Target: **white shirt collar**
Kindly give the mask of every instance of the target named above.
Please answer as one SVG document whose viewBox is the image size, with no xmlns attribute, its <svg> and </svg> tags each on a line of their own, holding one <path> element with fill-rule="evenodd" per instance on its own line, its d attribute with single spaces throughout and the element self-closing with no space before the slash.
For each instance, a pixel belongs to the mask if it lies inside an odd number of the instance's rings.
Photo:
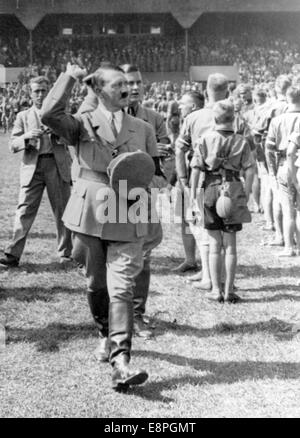
<svg viewBox="0 0 300 438">
<path fill-rule="evenodd" d="M 100 98 L 99 101 L 98 107 L 96 111 L 100 110 L 103 113 L 109 124 L 109 126 L 111 126 L 112 118 L 112 114 L 114 114 L 115 125 L 118 132 L 118 133 L 121 131 L 123 119 L 123 115 L 124 115 L 122 110 L 117 111 L 113 113 L 107 110 L 107 109 L 101 100 Z"/>
</svg>

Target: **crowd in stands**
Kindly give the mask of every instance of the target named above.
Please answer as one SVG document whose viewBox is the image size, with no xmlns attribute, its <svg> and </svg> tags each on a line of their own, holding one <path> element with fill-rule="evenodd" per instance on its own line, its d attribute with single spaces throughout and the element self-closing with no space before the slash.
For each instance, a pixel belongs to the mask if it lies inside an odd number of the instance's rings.
<svg viewBox="0 0 300 438">
<path fill-rule="evenodd" d="M 33 47 L 34 65 L 41 75 L 46 72 L 51 81 L 55 81 L 58 74 L 65 69 L 67 63 L 75 59 L 83 64 L 89 71 L 93 71 L 101 61 L 108 60 L 116 65 L 128 63 L 138 65 L 143 72 L 176 72 L 187 71 L 190 65 L 238 65 L 240 73 L 241 80 L 254 84 L 259 82 L 273 80 L 280 74 L 288 74 L 295 64 L 300 63 L 300 44 L 294 42 L 259 34 L 254 38 L 250 37 L 246 33 L 237 36 L 219 37 L 215 36 L 191 35 L 189 42 L 189 52 L 187 57 L 184 37 L 140 36 L 111 36 L 103 38 L 89 37 L 85 38 L 51 37 L 35 38 Z M 30 53 L 28 40 L 19 38 L 6 39 L 3 35 L 0 39 L 0 64 L 10 67 L 30 65 Z"/>
</svg>

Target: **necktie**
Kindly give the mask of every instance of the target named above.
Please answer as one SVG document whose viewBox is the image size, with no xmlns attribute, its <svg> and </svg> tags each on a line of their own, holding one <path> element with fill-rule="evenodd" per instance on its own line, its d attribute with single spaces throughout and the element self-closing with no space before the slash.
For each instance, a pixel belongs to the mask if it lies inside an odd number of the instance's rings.
<svg viewBox="0 0 300 438">
<path fill-rule="evenodd" d="M 134 117 L 136 117 L 136 115 L 134 107 L 130 106 L 129 105 L 127 112 L 128 114 Z"/>
<path fill-rule="evenodd" d="M 118 133 L 115 122 L 115 117 L 114 113 L 112 113 L 111 128 L 114 135 L 115 139 L 118 137 Z"/>
</svg>

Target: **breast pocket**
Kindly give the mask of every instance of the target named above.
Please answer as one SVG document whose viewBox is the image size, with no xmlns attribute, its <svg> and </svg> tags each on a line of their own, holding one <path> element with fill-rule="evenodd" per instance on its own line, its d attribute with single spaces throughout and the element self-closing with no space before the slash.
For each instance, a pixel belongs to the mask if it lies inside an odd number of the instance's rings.
<svg viewBox="0 0 300 438">
<path fill-rule="evenodd" d="M 75 186 L 73 189 L 70 200 L 66 208 L 64 215 L 64 219 L 70 224 L 76 226 L 80 226 L 83 212 L 87 188 L 83 186 Z"/>
</svg>

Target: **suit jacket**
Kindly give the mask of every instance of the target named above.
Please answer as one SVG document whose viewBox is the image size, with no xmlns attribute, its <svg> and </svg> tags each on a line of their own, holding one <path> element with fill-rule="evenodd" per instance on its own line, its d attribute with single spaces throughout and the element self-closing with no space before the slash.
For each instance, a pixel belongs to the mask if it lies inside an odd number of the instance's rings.
<svg viewBox="0 0 300 438">
<path fill-rule="evenodd" d="M 139 105 L 137 110 L 136 117 L 146 122 L 150 123 L 153 128 L 154 129 L 157 141 L 158 142 L 162 143 L 167 144 L 169 143 L 169 139 L 167 134 L 166 125 L 163 116 L 155 111 L 150 109 L 151 108 L 146 108 L 141 105 Z"/>
<path fill-rule="evenodd" d="M 14 153 L 24 151 L 21 165 L 20 178 L 21 186 L 27 186 L 31 183 L 37 164 L 39 154 L 38 150 L 33 149 L 29 150 L 25 149 L 26 140 L 24 138 L 25 133 L 33 129 L 39 129 L 41 125 L 35 112 L 34 107 L 32 107 L 24 111 L 18 113 L 12 130 L 11 137 L 10 148 Z M 70 170 L 71 164 L 71 156 L 65 144 L 61 143 L 55 134 L 49 134 L 52 143 L 54 156 L 60 176 L 66 182 L 70 183 L 71 179 L 71 174 Z"/>
<path fill-rule="evenodd" d="M 66 102 L 71 93 L 75 80 L 70 76 L 62 73 L 45 100 L 42 111 L 42 122 L 48 126 L 59 136 L 65 139 L 67 143 L 74 146 L 80 167 L 80 171 L 67 206 L 63 219 L 68 228 L 77 232 L 114 241 L 135 241 L 148 233 L 148 224 L 144 223 L 133 224 L 127 221 L 123 223 L 116 218 L 116 223 L 99 221 L 100 213 L 105 210 L 106 204 L 103 199 L 99 199 L 99 193 L 108 186 L 107 167 L 116 154 L 133 151 L 139 149 L 149 153 L 153 156 L 157 155 L 156 148 L 156 140 L 152 129 L 149 124 L 128 115 L 124 113 L 122 127 L 116 140 L 112 142 L 110 133 L 103 120 L 104 115 L 97 109 L 92 109 L 83 113 L 78 113 L 74 116 L 65 113 Z M 117 210 L 127 211 L 127 200 L 123 201 L 117 197 Z M 81 175 L 90 171 L 96 172 L 99 178 L 91 179 Z"/>
</svg>

